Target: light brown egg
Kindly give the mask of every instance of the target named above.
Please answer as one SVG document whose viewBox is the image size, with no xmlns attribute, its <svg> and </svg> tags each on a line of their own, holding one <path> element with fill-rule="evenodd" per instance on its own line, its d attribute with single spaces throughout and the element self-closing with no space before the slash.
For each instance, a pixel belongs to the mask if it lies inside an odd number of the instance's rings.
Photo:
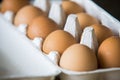
<svg viewBox="0 0 120 80">
<path fill-rule="evenodd" d="M 105 26 L 101 24 L 93 24 L 95 25 L 90 26 L 94 28 L 95 34 L 97 38 L 98 42 L 99 45 L 100 43 L 101 45 L 102 41 L 111 36 L 113 36 L 113 32 L 108 28 Z"/>
<path fill-rule="evenodd" d="M 87 46 L 79 44 L 75 44 L 71 46 L 66 49 L 62 55 L 60 59 L 60 63 L 59 64 L 61 68 L 73 71 L 88 71 L 97 69 L 97 59 L 94 52 L 89 48 Z"/>
<path fill-rule="evenodd" d="M 28 28 L 27 32 L 27 36 L 31 39 L 34 39 L 36 37 L 42 37 L 44 40 L 46 36 L 53 31 L 59 29 L 59 26 L 52 20 L 45 16 L 40 16 L 36 18 L 35 18 L 31 24 Z"/>
<path fill-rule="evenodd" d="M 29 0 L 3 0 L 1 6 L 1 12 L 3 12 L 3 13 L 8 10 L 13 11 L 15 13 L 17 13 L 18 10 L 25 6 L 29 4 Z"/>
<path fill-rule="evenodd" d="M 72 1 L 62 1 L 62 5 L 64 12 L 65 10 L 66 15 L 79 13 L 82 12 L 84 12 L 84 10 L 81 6 L 76 3 Z"/>
<path fill-rule="evenodd" d="M 49 34 L 46 38 L 43 43 L 43 48 L 42 48 L 44 52 L 48 54 L 50 51 L 58 51 L 61 55 L 63 52 L 63 51 L 71 45 L 76 43 L 76 41 L 74 37 L 69 33 L 65 31 L 61 30 L 57 30 Z"/>
<path fill-rule="evenodd" d="M 103 41 L 99 48 L 98 53 L 98 57 L 99 63 L 101 68 L 109 68 L 116 67 L 120 67 L 120 37 L 119 37 L 114 36 L 110 37 Z"/>
<path fill-rule="evenodd" d="M 27 5 L 29 6 L 26 6 L 19 10 L 15 17 L 14 22 L 14 23 L 17 27 L 19 24 L 26 24 L 30 25 L 32 22 L 32 20 L 39 16 L 44 15 L 46 15 L 43 11 L 38 8 L 31 5 Z"/>
<path fill-rule="evenodd" d="M 82 29 L 83 29 L 88 26 L 95 24 L 98 24 L 99 22 L 97 19 L 86 13 L 79 13 L 77 14 L 79 23 Z"/>
</svg>

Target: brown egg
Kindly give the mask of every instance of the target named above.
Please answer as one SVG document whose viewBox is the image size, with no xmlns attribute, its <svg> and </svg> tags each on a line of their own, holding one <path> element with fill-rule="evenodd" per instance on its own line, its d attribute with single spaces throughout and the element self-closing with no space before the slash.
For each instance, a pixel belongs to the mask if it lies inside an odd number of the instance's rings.
<svg viewBox="0 0 120 80">
<path fill-rule="evenodd" d="M 29 0 L 3 0 L 1 6 L 1 12 L 3 12 L 3 13 L 8 10 L 13 11 L 15 13 L 17 13 L 18 10 L 25 6 L 29 4 Z"/>
<path fill-rule="evenodd" d="M 79 23 L 82 29 L 83 29 L 88 26 L 95 24 L 98 24 L 99 22 L 97 19 L 86 13 L 79 13 L 77 14 Z"/>
<path fill-rule="evenodd" d="M 45 16 L 40 16 L 36 18 L 35 18 L 31 24 L 28 28 L 27 32 L 27 36 L 31 39 L 34 39 L 36 37 L 42 37 L 43 39 L 50 33 L 55 30 L 59 29 L 59 26 L 52 20 Z"/>
<path fill-rule="evenodd" d="M 114 36 L 110 37 L 103 41 L 99 48 L 98 53 L 98 57 L 99 63 L 101 68 L 107 68 L 116 67 L 120 67 L 120 37 L 119 37 Z"/>
<path fill-rule="evenodd" d="M 97 59 L 94 52 L 89 48 L 87 46 L 79 44 L 75 44 L 71 46 L 66 49 L 62 55 L 60 61 L 59 66 L 60 64 L 60 68 L 61 67 L 68 70 L 77 71 L 88 71 L 97 69 Z"/>
<path fill-rule="evenodd" d="M 84 10 L 81 6 L 76 3 L 72 1 L 62 1 L 62 5 L 64 12 L 65 10 L 66 15 L 79 13 L 82 12 L 84 12 Z"/>
<path fill-rule="evenodd" d="M 48 54 L 50 51 L 58 51 L 61 55 L 63 52 L 63 51 L 71 45 L 76 43 L 76 41 L 74 37 L 69 33 L 65 31 L 61 30 L 57 30 L 48 35 L 43 43 L 43 51 Z"/>
<path fill-rule="evenodd" d="M 26 6 L 19 10 L 15 17 L 14 23 L 17 27 L 19 24 L 26 24 L 30 25 L 33 19 L 37 17 L 42 15 L 46 15 L 43 11 L 38 8 L 31 5 L 27 5 L 29 6 Z"/>
<path fill-rule="evenodd" d="M 94 28 L 95 34 L 97 38 L 98 42 L 99 45 L 100 43 L 101 45 L 102 41 L 111 36 L 113 36 L 113 32 L 108 28 L 105 26 L 101 24 L 95 24 L 91 26 Z"/>
</svg>

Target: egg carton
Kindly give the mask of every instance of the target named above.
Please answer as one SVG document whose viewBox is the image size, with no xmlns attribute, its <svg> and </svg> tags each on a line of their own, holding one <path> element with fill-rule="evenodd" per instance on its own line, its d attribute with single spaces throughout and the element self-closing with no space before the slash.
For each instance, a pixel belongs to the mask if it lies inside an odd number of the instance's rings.
<svg viewBox="0 0 120 80">
<path fill-rule="evenodd" d="M 8 55 L 12 51 L 14 54 L 15 55 L 15 53 L 24 53 L 28 53 L 25 55 L 30 56 L 29 54 L 31 53 L 34 58 L 39 57 L 44 58 L 46 58 L 42 61 L 50 62 L 48 63 L 51 64 L 51 67 L 47 65 L 46 65 L 40 69 L 35 67 L 33 67 L 33 71 L 30 70 L 31 74 L 29 74 L 29 68 L 26 67 L 28 67 L 29 63 L 33 62 L 33 59 L 25 57 L 23 58 L 29 60 L 28 62 L 24 63 L 24 61 L 20 61 L 21 63 L 20 67 L 19 66 L 15 67 L 19 69 L 15 70 L 12 71 L 11 74 L 6 75 L 5 77 L 9 78 L 12 76 L 13 78 L 17 76 L 17 78 L 19 77 L 31 79 L 37 76 L 38 77 L 34 79 L 47 80 L 52 79 L 54 75 L 54 77 L 58 74 L 60 74 L 59 76 L 61 80 L 105 80 L 103 79 L 110 80 L 119 80 L 120 78 L 119 73 L 120 75 L 120 68 L 99 69 L 92 71 L 80 72 L 76 72 L 67 70 L 60 68 L 57 64 L 60 58 L 59 53 L 56 51 L 51 51 L 48 56 L 43 52 L 42 52 L 41 48 L 43 39 L 41 38 L 37 38 L 37 36 L 34 40 L 30 40 L 25 36 L 26 34 L 26 30 L 27 24 L 22 24 L 17 28 L 13 25 L 11 23 L 13 18 L 12 17 L 13 14 L 10 10 L 3 15 L 4 14 L 0 14 L 1 19 L 0 17 L 1 24 L 0 22 L 1 27 L 0 36 L 2 36 L 2 39 L 1 44 L 5 45 L 4 43 L 6 43 L 6 45 L 7 46 L 3 46 L 2 45 L 0 49 L 5 51 L 6 47 L 7 49 L 7 50 L 6 54 Z M 60 0 L 56 1 L 57 0 L 52 0 L 51 7 L 49 12 L 48 17 L 54 20 L 61 28 L 70 33 L 79 41 L 79 37 L 78 37 L 82 32 L 77 20 L 77 16 L 73 14 L 69 15 L 67 18 L 66 23 L 64 23 L 65 21 L 65 15 L 61 7 L 61 2 Z M 120 22 L 110 15 L 105 11 L 90 0 L 72 0 L 74 1 L 81 5 L 85 9 L 87 13 L 95 17 L 99 20 L 100 20 L 102 24 L 107 26 L 109 28 L 115 33 L 113 34 L 119 36 L 120 26 Z M 82 44 L 86 45 L 95 51 L 98 45 L 96 38 L 94 35 L 94 33 L 93 28 L 89 27 L 83 31 L 83 33 L 80 44 Z M 36 0 L 35 2 L 31 0 L 31 4 L 38 7 L 47 12 L 48 12 L 49 9 L 47 8 L 48 6 L 46 4 L 46 0 Z M 12 63 L 14 64 L 18 61 L 19 61 L 19 56 L 17 55 L 15 56 L 14 56 Z M 13 50 L 8 50 L 7 45 L 9 45 L 7 44 L 15 46 L 12 49 Z M 37 65 L 40 65 L 40 66 L 46 64 L 45 62 L 44 63 L 41 61 L 41 65 L 40 63 L 36 64 L 32 64 L 32 66 Z M 16 75 L 14 71 L 15 71 L 18 72 L 17 70 L 21 71 L 21 73 L 17 75 Z M 37 74 L 37 72 L 39 73 L 45 73 L 44 77 L 41 75 Z M 42 4 L 44 4 L 43 6 L 39 6 L 39 4 L 37 4 L 43 1 Z M 19 49 L 20 47 L 22 51 L 17 51 L 17 47 L 16 47 L 17 45 Z M 55 74 L 53 75 L 50 74 L 52 74 L 51 68 Z M 3 24 L 5 27 L 6 25 L 5 30 L 3 26 L 3 30 L 2 28 Z M 34 73 L 34 68 L 36 71 L 36 73 Z M 45 69 L 45 71 L 43 72 L 41 70 Z M 54 67 L 57 70 L 55 71 L 54 71 Z M 88 36 L 90 40 L 88 42 Z M 36 54 L 38 56 L 36 56 L 32 54 Z M 26 64 L 26 66 L 23 66 L 23 64 Z M 7 22 L 9 24 L 4 24 Z M 37 62 L 41 60 L 41 59 L 39 59 Z M 47 75 L 48 72 L 50 76 Z M 19 40 L 20 41 L 15 41 L 15 40 Z M 14 60 L 17 60 L 15 63 Z M 21 54 L 19 55 L 23 57 Z M 10 62 L 6 62 L 6 64 L 8 63 Z M 68 27 L 71 26 L 72 24 L 72 27 Z M 28 71 L 27 73 L 26 68 Z M 62 25 L 65 24 L 65 26 Z M 10 29 L 11 31 L 11 32 L 9 31 Z M 11 39 L 10 40 L 10 41 L 7 40 Z M 14 55 L 12 54 L 11 54 L 12 56 Z M 23 69 L 21 69 L 22 66 Z M 4 79 L 4 76 L 2 76 L 3 77 Z M 56 17 L 57 15 L 57 19 Z M 13 35 L 14 33 L 14 37 Z M 21 47 L 20 46 L 21 43 Z"/>
<path fill-rule="evenodd" d="M 6 11 L 5 14 L 0 13 L 0 80 L 55 80 L 56 76 L 62 72 L 54 65 L 54 64 L 49 61 L 49 59 L 46 59 L 45 55 L 42 54 L 39 49 L 36 49 L 36 47 L 33 43 L 32 44 L 30 39 L 28 39 L 24 33 L 25 28 L 26 24 L 22 24 L 19 26 L 23 26 L 25 27 L 20 27 L 19 29 L 15 28 L 15 27 L 12 23 L 14 13 L 10 11 Z M 41 3 L 41 1 L 44 3 L 43 8 L 42 9 L 46 10 L 46 8 L 44 6 L 45 4 L 43 0 L 38 0 L 33 4 L 33 1 L 31 1 L 31 4 L 35 5 L 37 5 L 36 2 Z"/>
<path fill-rule="evenodd" d="M 15 28 L 11 23 L 7 22 L 6 21 L 3 17 L 4 16 L 0 14 L 0 80 L 32 80 L 51 80 L 55 79 L 55 75 L 56 77 L 61 71 L 48 60 L 46 59 L 44 55 L 42 55 L 40 51 L 37 49 L 36 48 L 26 36 L 18 32 Z"/>
<path fill-rule="evenodd" d="M 4 16 L 0 14 L 0 46 L 0 80 L 5 80 L 3 79 L 12 80 L 52 80 L 61 72 L 55 65 L 45 58 L 45 56 L 41 54 L 41 52 L 37 49 L 36 48 L 26 36 L 18 32 L 14 26 L 10 23 L 8 21 L 6 25 L 6 20 L 2 17 Z"/>
</svg>

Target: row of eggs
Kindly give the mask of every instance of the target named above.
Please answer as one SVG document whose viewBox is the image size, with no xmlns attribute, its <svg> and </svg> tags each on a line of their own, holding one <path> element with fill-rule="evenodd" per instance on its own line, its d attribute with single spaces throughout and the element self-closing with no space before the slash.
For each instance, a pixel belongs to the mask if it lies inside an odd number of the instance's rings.
<svg viewBox="0 0 120 80">
<path fill-rule="evenodd" d="M 61 57 L 59 62 L 59 66 L 65 69 L 76 71 L 85 71 L 94 70 L 98 68 L 105 68 L 116 67 L 120 67 L 120 49 L 119 51 L 120 45 L 120 37 L 116 36 L 112 36 L 114 35 L 112 31 L 108 28 L 100 23 L 100 21 L 86 13 L 85 12 L 85 11 L 81 6 L 76 3 L 72 1 L 62 1 L 62 8 L 66 15 L 65 19 L 66 18 L 71 14 L 75 14 L 76 15 L 80 26 L 83 31 L 86 27 L 90 26 L 94 28 L 94 32 L 98 42 L 98 46 L 99 46 L 96 52 L 93 51 L 88 47 L 84 45 L 77 43 L 81 41 L 81 37 L 82 33 L 79 37 L 79 41 L 74 38 L 69 32 L 63 30 L 63 28 L 61 30 L 61 26 L 59 26 L 56 22 L 49 18 L 47 17 L 48 13 L 45 12 L 41 10 L 41 9 L 34 6 L 29 3 L 31 1 L 27 0 L 3 0 L 2 3 L 0 12 L 4 13 L 5 11 L 10 10 L 14 12 L 15 16 L 13 22 L 13 23 L 15 26 L 19 26 L 21 24 L 28 24 L 26 36 L 31 39 L 33 39 L 36 37 L 40 37 L 44 39 L 42 47 L 42 51 L 49 55 L 50 51 L 57 51 L 59 52 Z M 63 27 L 65 24 L 65 21 L 64 23 Z"/>
</svg>

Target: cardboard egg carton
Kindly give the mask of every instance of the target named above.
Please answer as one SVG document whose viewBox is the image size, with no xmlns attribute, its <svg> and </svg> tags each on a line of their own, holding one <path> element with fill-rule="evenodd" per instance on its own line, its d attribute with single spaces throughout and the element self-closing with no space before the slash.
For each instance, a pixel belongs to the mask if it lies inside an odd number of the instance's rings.
<svg viewBox="0 0 120 80">
<path fill-rule="evenodd" d="M 22 24 L 17 28 L 12 24 L 11 23 L 13 19 L 13 14 L 10 10 L 4 14 L 0 14 L 0 38 L 1 36 L 0 43 L 0 60 L 1 58 L 0 63 L 1 64 L 3 65 L 0 65 L 0 79 L 12 79 L 17 80 L 16 79 L 20 80 L 25 79 L 32 80 L 53 80 L 53 78 L 59 74 L 60 79 L 63 80 L 112 80 L 119 80 L 120 78 L 119 73 L 120 75 L 120 68 L 96 69 L 98 70 L 81 72 L 77 72 L 66 70 L 61 68 L 57 65 L 60 58 L 59 53 L 56 51 L 52 51 L 47 55 L 43 52 L 42 52 L 41 48 L 43 39 L 41 38 L 36 37 L 34 40 L 30 40 L 30 39 L 26 37 L 26 30 L 27 24 Z M 80 44 L 83 44 L 87 46 L 95 51 L 98 46 L 98 44 L 96 38 L 94 34 L 93 28 L 89 27 L 84 30 L 82 35 L 81 42 L 79 42 L 79 36 L 82 32 L 79 24 L 78 23 L 76 15 L 72 14 L 67 17 L 67 20 L 61 6 L 61 1 L 59 0 L 52 0 L 51 7 L 49 9 L 49 5 L 45 5 L 49 3 L 48 0 L 37 0 L 35 1 L 31 1 L 31 4 L 38 7 L 47 12 L 49 12 L 48 17 L 52 19 L 64 30 L 72 34 Z M 99 20 L 102 24 L 107 26 L 109 28 L 115 33 L 113 34 L 119 36 L 120 26 L 120 22 L 110 15 L 105 11 L 90 0 L 71 0 L 79 4 L 85 9 L 87 13 L 93 16 Z M 88 36 L 90 40 L 88 42 Z M 42 6 L 39 5 L 41 2 Z M 66 18 L 66 22 L 65 24 L 65 20 Z M 66 24 L 65 25 L 65 26 L 62 25 Z M 73 25 L 72 26 L 72 27 L 69 26 Z M 10 73 L 5 73 L 8 72 Z"/>
<path fill-rule="evenodd" d="M 0 14 L 0 80 L 5 80 L 3 79 L 12 80 L 25 80 L 23 79 L 30 80 L 51 80 L 55 78 L 61 71 L 52 63 L 47 59 L 46 59 L 44 55 L 42 55 L 40 51 L 37 49 L 36 48 L 27 37 L 19 32 L 13 25 L 5 20 L 6 19 L 2 17 L 4 16 Z M 7 24 L 5 23 L 7 22 Z"/>
<path fill-rule="evenodd" d="M 12 24 L 13 18 L 14 13 L 10 11 L 6 11 L 5 14 L 0 13 L 0 80 L 54 80 L 57 75 L 61 73 L 61 72 L 54 64 L 49 61 L 50 60 L 45 58 L 47 57 L 41 53 L 39 49 L 37 49 L 37 45 L 35 45 L 36 41 L 39 41 L 40 43 L 40 39 L 35 38 L 34 41 L 32 41 L 26 37 L 26 30 L 27 24 L 22 24 L 17 28 Z M 46 10 L 47 13 L 48 9 L 44 8 L 45 5 L 45 0 L 44 1 L 42 0 L 36 0 L 34 3 L 31 1 L 33 5 L 35 5 L 37 6 L 36 2 L 41 3 L 41 1 L 44 3 L 44 5 L 39 7 L 43 7 L 42 9 Z M 49 0 L 46 0 L 47 1 Z M 41 40 L 42 42 L 42 39 Z"/>
</svg>

